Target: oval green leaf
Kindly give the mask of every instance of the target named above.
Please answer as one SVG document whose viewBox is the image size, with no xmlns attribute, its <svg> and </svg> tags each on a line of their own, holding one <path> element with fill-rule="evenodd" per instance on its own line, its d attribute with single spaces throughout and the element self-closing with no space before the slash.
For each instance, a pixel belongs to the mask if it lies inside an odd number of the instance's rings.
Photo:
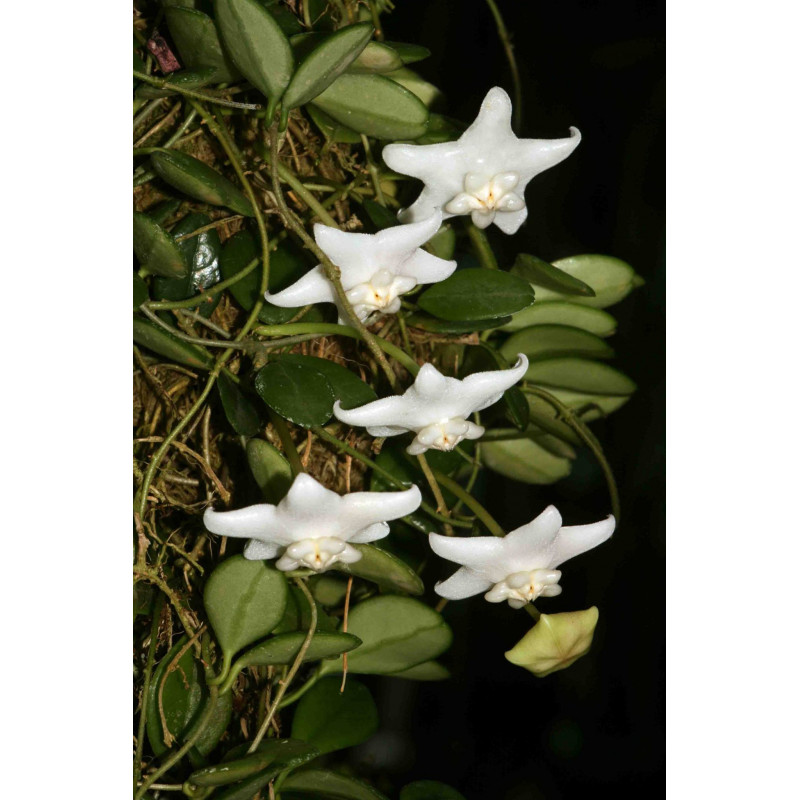
<svg viewBox="0 0 800 800">
<path fill-rule="evenodd" d="M 451 675 L 448 669 L 436 661 L 427 661 L 403 671 L 391 673 L 391 677 L 422 681 L 437 681 L 449 679 Z"/>
<path fill-rule="evenodd" d="M 351 610 L 348 623 L 348 632 L 357 636 L 362 640 L 362 645 L 348 657 L 348 670 L 355 674 L 386 674 L 398 672 L 435 658 L 448 648 L 452 640 L 451 630 L 439 613 L 413 598 L 394 596 L 384 596 L 363 601 Z M 342 664 L 327 661 L 322 668 L 323 674 L 340 671 Z"/>
<path fill-rule="evenodd" d="M 569 459 L 554 455 L 535 441 L 525 438 L 505 441 L 488 442 L 481 444 L 481 456 L 486 466 L 501 475 L 527 484 L 542 485 L 551 484 L 567 476 L 571 469 L 571 463 Z"/>
<path fill-rule="evenodd" d="M 259 413 L 247 397 L 228 375 L 221 373 L 218 378 L 217 384 L 223 409 L 228 420 L 235 432 L 242 436 L 255 436 L 261 428 L 261 421 Z"/>
<path fill-rule="evenodd" d="M 216 26 L 210 17 L 196 9 L 179 6 L 172 6 L 165 9 L 165 14 L 170 33 L 176 45 L 184 66 L 194 69 L 211 68 L 213 71 L 209 82 L 218 83 L 230 83 L 238 80 L 241 76 L 223 51 Z"/>
<path fill-rule="evenodd" d="M 350 370 L 341 365 L 326 359 L 296 354 L 286 354 L 279 356 L 279 363 L 295 364 L 311 368 L 323 374 L 327 379 L 333 390 L 335 400 L 341 401 L 343 408 L 348 409 L 354 408 L 376 400 L 377 396 L 373 389 Z"/>
<path fill-rule="evenodd" d="M 619 259 L 602 255 L 586 254 L 554 261 L 553 266 L 565 273 L 589 285 L 595 293 L 594 297 L 572 296 L 568 299 L 575 303 L 601 309 L 612 305 L 624 299 L 641 280 L 630 265 Z M 563 293 L 543 287 L 537 291 L 538 300 L 552 300 L 565 299 Z"/>
<path fill-rule="evenodd" d="M 359 23 L 342 28 L 326 37 L 306 56 L 293 75 L 283 98 L 283 103 L 286 108 L 293 108 L 303 105 L 319 95 L 333 83 L 362 52 L 367 45 L 373 33 L 374 29 L 370 23 Z"/>
<path fill-rule="evenodd" d="M 370 786 L 355 779 L 331 771 L 318 769 L 306 769 L 292 774 L 281 784 L 281 794 L 286 796 L 289 800 L 300 795 L 304 798 L 313 798 L 320 800 L 388 800 L 387 797 Z"/>
<path fill-rule="evenodd" d="M 410 64 L 427 58 L 431 55 L 431 51 L 427 48 L 420 45 L 389 41 L 383 41 L 384 45 L 390 47 L 398 54 L 401 59 L 403 64 Z"/>
<path fill-rule="evenodd" d="M 313 104 L 335 120 L 357 132 L 380 139 L 415 139 L 424 134 L 428 124 L 428 111 L 424 104 L 411 92 L 393 81 L 379 75 L 343 74 L 331 86 L 313 100 Z"/>
<path fill-rule="evenodd" d="M 386 77 L 392 80 L 412 93 L 417 97 L 429 108 L 443 95 L 439 88 L 425 80 L 418 74 L 404 66 L 399 69 L 387 74 Z"/>
<path fill-rule="evenodd" d="M 524 379 L 534 384 L 559 388 L 581 393 L 608 396 L 628 396 L 636 390 L 636 384 L 629 378 L 609 365 L 580 358 L 563 357 L 538 361 L 530 364 Z"/>
<path fill-rule="evenodd" d="M 403 61 L 399 53 L 392 47 L 383 42 L 372 41 L 368 43 L 366 47 L 352 63 L 349 68 L 350 73 L 385 73 L 393 71 L 403 66 Z"/>
<path fill-rule="evenodd" d="M 207 165 L 192 156 L 172 150 L 161 150 L 151 155 L 151 163 L 156 173 L 171 186 L 198 200 L 214 205 L 227 207 L 242 215 L 253 216 L 254 212 L 249 201 L 229 180 Z"/>
<path fill-rule="evenodd" d="M 322 425 L 329 420 L 333 412 L 335 394 L 327 378 L 316 369 L 301 364 L 286 362 L 282 360 L 263 367 L 256 376 L 255 384 L 256 390 L 267 405 L 287 420 L 304 427 L 312 427 Z"/>
<path fill-rule="evenodd" d="M 550 290 L 563 295 L 575 295 L 595 298 L 596 294 L 593 288 L 572 275 L 533 255 L 521 253 L 517 257 L 513 266 L 511 272 L 539 287 Z"/>
<path fill-rule="evenodd" d="M 203 599 L 207 615 L 227 662 L 239 650 L 267 635 L 282 618 L 287 600 L 288 587 L 284 574 L 260 561 L 252 561 L 238 555 L 225 561 L 214 569 L 205 586 Z"/>
<path fill-rule="evenodd" d="M 215 16 L 225 48 L 238 70 L 258 89 L 268 98 L 273 106 L 282 96 L 291 79 L 294 66 L 294 59 L 291 47 L 279 24 L 266 8 L 255 0 L 215 0 L 214 5 Z"/>
<path fill-rule="evenodd" d="M 148 215 L 140 212 L 133 212 L 133 244 L 136 255 L 142 265 L 151 273 L 170 278 L 178 278 L 186 276 L 189 272 L 189 267 L 181 249 L 170 234 Z"/>
<path fill-rule="evenodd" d="M 533 305 L 515 314 L 511 320 L 503 326 L 505 330 L 516 331 L 532 326 L 550 324 L 555 324 L 578 328 L 582 329 L 601 337 L 608 337 L 615 333 L 617 325 L 616 320 L 608 313 L 599 309 L 567 301 L 552 301 L 542 302 L 539 297 Z"/>
<path fill-rule="evenodd" d="M 333 568 L 350 575 L 374 582 L 385 592 L 400 592 L 415 595 L 421 595 L 424 591 L 424 583 L 412 568 L 396 556 L 373 545 L 365 544 L 351 544 L 363 555 L 360 560 L 351 564 L 336 562 Z"/>
<path fill-rule="evenodd" d="M 255 480 L 268 503 L 275 505 L 283 499 L 288 491 L 293 480 L 292 470 L 288 462 L 280 452 L 271 444 L 261 439 L 252 439 L 247 443 L 246 450 L 247 460 Z"/>
<path fill-rule="evenodd" d="M 510 273 L 478 268 L 468 268 L 457 271 L 447 279 L 433 285 L 419 297 L 418 304 L 421 308 L 439 318 L 451 321 L 490 319 L 511 315 L 534 303 L 534 290 L 528 282 Z"/>
<path fill-rule="evenodd" d="M 511 316 L 502 316 L 495 319 L 469 320 L 456 322 L 438 319 L 422 314 L 410 314 L 406 320 L 407 324 L 430 332 L 448 334 L 461 334 L 493 329 L 501 327 L 511 321 Z"/>
<path fill-rule="evenodd" d="M 149 300 L 148 288 L 145 282 L 137 273 L 133 273 L 133 310 L 137 311 L 143 303 Z"/>
<path fill-rule="evenodd" d="M 309 104 L 306 109 L 310 116 L 327 140 L 337 143 L 342 143 L 357 144 L 361 143 L 360 134 L 341 124 L 320 109 L 315 107 L 313 104 Z"/>
<path fill-rule="evenodd" d="M 547 387 L 547 391 L 563 403 L 578 413 L 582 421 L 589 422 L 607 416 L 620 408 L 628 402 L 630 395 L 620 395 L 610 396 L 606 395 L 577 392 L 570 390 L 551 387 Z M 529 395 L 529 402 L 535 399 Z"/>
<path fill-rule="evenodd" d="M 147 348 L 171 361 L 191 367 L 203 369 L 210 369 L 214 362 L 211 355 L 197 346 L 179 339 L 166 330 L 147 320 L 134 315 L 133 322 L 133 338 L 135 343 Z"/>
<path fill-rule="evenodd" d="M 279 634 L 259 644 L 247 651 L 237 660 L 231 673 L 237 672 L 249 666 L 260 666 L 293 663 L 308 633 L 299 631 Z M 303 663 L 335 658 L 358 647 L 362 643 L 359 638 L 349 633 L 333 632 L 316 632 L 303 658 Z"/>
<path fill-rule="evenodd" d="M 340 691 L 342 682 L 336 677 L 322 679 L 302 698 L 296 710 L 292 723 L 292 736 L 314 745 L 322 754 L 362 744 L 377 731 L 379 722 L 377 707 L 367 687 L 353 678 L 347 681 L 344 692 Z"/>
<path fill-rule="evenodd" d="M 581 329 L 559 325 L 541 325 L 525 329 L 511 336 L 499 350 L 506 359 L 515 359 L 518 353 L 524 353 L 530 361 L 546 359 L 561 356 L 572 356 L 603 359 L 614 357 L 614 350 L 597 336 Z"/>
</svg>

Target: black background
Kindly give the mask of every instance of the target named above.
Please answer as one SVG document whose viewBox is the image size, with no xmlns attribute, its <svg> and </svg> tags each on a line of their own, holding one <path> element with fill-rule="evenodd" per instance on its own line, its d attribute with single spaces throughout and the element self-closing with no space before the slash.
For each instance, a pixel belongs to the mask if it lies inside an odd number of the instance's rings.
<svg viewBox="0 0 800 800">
<path fill-rule="evenodd" d="M 453 670 L 453 680 L 432 685 L 385 679 L 376 684 L 383 727 L 378 735 L 355 754 L 361 765 L 403 781 L 426 778 L 450 782 L 470 800 L 525 800 L 581 797 L 600 788 L 623 798 L 663 791 L 664 401 L 664 209 L 663 195 L 664 103 L 663 7 L 643 0 L 531 2 L 499 0 L 514 42 L 523 84 L 523 137 L 561 138 L 572 124 L 582 131 L 582 143 L 568 160 L 533 180 L 526 191 L 530 219 L 515 237 L 506 237 L 493 226 L 488 232 L 497 252 L 510 263 L 517 252 L 529 252 L 549 260 L 586 252 L 614 255 L 630 263 L 648 283 L 610 310 L 619 322 L 614 363 L 640 385 L 632 400 L 607 420 L 592 423 L 618 478 L 622 502 L 622 521 L 610 542 L 566 565 L 561 597 L 537 603 L 545 613 L 599 606 L 601 616 L 591 653 L 568 669 L 539 680 L 502 656 L 531 627 L 529 615 L 477 599 L 449 604 L 443 613 L 456 632 L 454 645 L 442 660 Z M 385 17 L 386 39 L 425 44 L 433 55 L 413 68 L 446 92 L 446 114 L 471 123 L 487 90 L 497 84 L 513 95 L 510 71 L 485 0 L 398 0 L 394 13 Z M 588 453 L 576 462 L 572 476 L 554 486 L 527 486 L 490 475 L 485 486 L 488 507 L 508 530 L 525 523 L 553 502 L 569 525 L 595 521 L 610 512 L 604 479 Z"/>
</svg>

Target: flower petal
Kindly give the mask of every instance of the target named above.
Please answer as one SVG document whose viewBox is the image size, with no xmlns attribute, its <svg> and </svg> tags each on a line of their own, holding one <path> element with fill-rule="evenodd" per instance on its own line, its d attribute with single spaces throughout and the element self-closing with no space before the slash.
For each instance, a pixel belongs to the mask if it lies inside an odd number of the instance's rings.
<svg viewBox="0 0 800 800">
<path fill-rule="evenodd" d="M 505 233 L 511 235 L 516 233 L 527 218 L 528 214 L 527 206 L 517 211 L 501 211 L 496 214 L 494 221 L 498 228 Z"/>
<path fill-rule="evenodd" d="M 510 138 L 515 139 L 511 126 L 512 104 L 509 96 L 501 87 L 494 87 L 486 94 L 477 117 L 459 140 L 460 143 L 474 145 L 488 148 L 488 154 L 501 143 Z"/>
<path fill-rule="evenodd" d="M 577 147 L 581 140 L 580 131 L 574 127 L 570 127 L 570 137 L 550 140 L 542 139 L 526 139 L 518 140 L 517 147 L 517 156 L 520 166 L 521 181 L 523 186 L 533 177 L 565 160 Z"/>
<path fill-rule="evenodd" d="M 377 522 L 366 527 L 354 535 L 349 537 L 348 541 L 351 543 L 362 544 L 368 543 L 383 538 L 389 534 L 390 530 L 390 526 L 385 522 Z"/>
<path fill-rule="evenodd" d="M 463 405 L 461 416 L 466 416 L 475 411 L 480 411 L 498 401 L 504 392 L 520 380 L 528 369 L 528 358 L 523 354 L 518 354 L 518 362 L 510 369 L 480 372 L 467 376 L 462 382 L 462 391 L 459 400 Z"/>
<path fill-rule="evenodd" d="M 357 408 L 348 410 L 341 409 L 339 400 L 335 403 L 333 408 L 334 416 L 339 420 L 353 426 L 366 427 L 369 433 L 374 436 L 397 435 L 386 431 L 403 432 L 414 429 L 409 425 L 413 424 L 415 413 L 402 396 L 391 396 L 374 401 Z"/>
<path fill-rule="evenodd" d="M 448 579 L 435 585 L 435 591 L 438 595 L 449 600 L 459 600 L 485 592 L 492 586 L 492 582 L 474 571 L 466 567 L 462 567 Z"/>
<path fill-rule="evenodd" d="M 341 512 L 343 498 L 335 492 L 328 489 L 306 473 L 300 473 L 295 478 L 287 494 L 278 506 L 279 512 L 282 516 L 293 516 L 305 521 L 312 518 L 324 519 L 328 515 L 336 519 Z"/>
<path fill-rule="evenodd" d="M 403 491 L 375 492 L 354 492 L 343 497 L 341 515 L 347 519 L 347 524 L 353 532 L 360 532 L 377 522 L 387 522 L 409 514 L 418 508 L 422 499 L 418 486 L 413 486 L 407 490 Z M 352 537 L 347 537 L 351 541 L 361 542 L 370 540 Z"/>
<path fill-rule="evenodd" d="M 265 542 L 273 537 L 273 531 L 280 529 L 280 525 L 276 518 L 276 507 L 269 504 L 259 504 L 241 509 L 223 512 L 217 512 L 210 508 L 206 509 L 203 520 L 205 526 L 211 533 L 238 538 L 258 538 Z"/>
<path fill-rule="evenodd" d="M 504 539 L 507 545 L 508 553 L 513 556 L 523 558 L 527 555 L 529 561 L 534 554 L 541 553 L 548 562 L 552 553 L 552 548 L 562 526 L 562 518 L 555 506 L 550 505 L 530 522 L 508 533 Z M 530 568 L 539 566 L 531 562 Z"/>
<path fill-rule="evenodd" d="M 553 548 L 553 555 L 549 567 L 556 567 L 573 557 L 592 549 L 610 538 L 614 531 L 616 523 L 614 516 L 609 515 L 606 519 L 592 524 L 577 526 L 563 527 L 555 541 Z"/>
<path fill-rule="evenodd" d="M 457 262 L 444 260 L 421 249 L 417 249 L 410 257 L 398 267 L 400 274 L 414 278 L 418 284 L 436 283 L 449 277 L 457 269 Z"/>
<path fill-rule="evenodd" d="M 258 560 L 271 559 L 276 557 L 282 548 L 281 545 L 268 542 L 264 542 L 257 539 L 251 539 L 245 546 L 243 552 L 244 557 L 249 560 Z"/>
<path fill-rule="evenodd" d="M 336 298 L 333 286 L 325 276 L 322 266 L 318 265 L 293 284 L 281 291 L 273 294 L 267 292 L 265 296 L 266 300 L 275 306 L 292 308 L 322 302 L 335 302 Z"/>
<path fill-rule="evenodd" d="M 509 574 L 503 562 L 504 550 L 503 539 L 494 537 L 450 537 L 431 533 L 429 537 L 429 542 L 432 549 L 436 554 L 446 559 L 470 568 L 493 583 L 504 579 Z"/>
<path fill-rule="evenodd" d="M 318 223 L 314 227 L 314 237 L 319 246 L 336 266 L 340 268 L 342 284 L 346 290 L 369 279 L 380 267 L 376 265 L 376 257 L 379 252 L 375 235 L 369 234 L 346 232 Z"/>
</svg>

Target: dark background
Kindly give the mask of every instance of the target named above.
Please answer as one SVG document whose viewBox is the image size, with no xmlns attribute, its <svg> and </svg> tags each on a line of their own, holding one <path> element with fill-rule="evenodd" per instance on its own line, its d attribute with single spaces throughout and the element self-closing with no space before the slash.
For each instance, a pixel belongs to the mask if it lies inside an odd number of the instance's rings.
<svg viewBox="0 0 800 800">
<path fill-rule="evenodd" d="M 600 620 L 591 653 L 566 670 L 539 680 L 502 656 L 531 626 L 529 615 L 477 599 L 448 605 L 444 612 L 455 633 L 455 645 L 442 659 L 453 671 L 453 680 L 432 685 L 386 679 L 377 685 L 383 729 L 356 757 L 397 775 L 398 780 L 435 779 L 453 784 L 470 800 L 525 800 L 585 797 L 588 790 L 604 789 L 621 798 L 663 791 L 664 717 L 664 204 L 663 197 L 664 107 L 663 5 L 640 0 L 535 2 L 498 0 L 515 44 L 524 97 L 522 137 L 561 138 L 572 124 L 582 130 L 583 142 L 569 159 L 533 180 L 526 191 L 529 221 L 513 239 L 490 227 L 490 241 L 510 263 L 517 252 L 529 252 L 549 260 L 586 252 L 614 255 L 630 263 L 648 283 L 610 310 L 619 322 L 614 363 L 636 381 L 640 389 L 624 408 L 592 426 L 603 444 L 621 487 L 622 521 L 610 542 L 568 564 L 560 598 L 538 602 L 545 613 L 599 606 Z M 387 39 L 425 44 L 433 56 L 413 67 L 447 94 L 445 113 L 471 123 L 488 88 L 500 84 L 514 97 L 510 71 L 485 0 L 400 0 L 385 21 Z M 570 525 L 600 519 L 611 511 L 602 475 L 588 454 L 583 454 L 568 479 L 550 487 L 527 486 L 490 475 L 486 504 L 508 530 L 525 523 L 553 502 Z"/>
</svg>

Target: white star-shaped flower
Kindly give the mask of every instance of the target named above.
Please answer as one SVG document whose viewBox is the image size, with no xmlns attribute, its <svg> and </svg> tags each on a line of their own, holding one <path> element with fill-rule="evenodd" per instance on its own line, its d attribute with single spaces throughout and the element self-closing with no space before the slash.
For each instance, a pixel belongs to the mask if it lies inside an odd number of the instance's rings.
<svg viewBox="0 0 800 800">
<path fill-rule="evenodd" d="M 467 421 L 466 417 L 499 401 L 504 392 L 522 378 L 528 367 L 527 357 L 519 353 L 517 363 L 510 369 L 475 373 L 462 380 L 444 376 L 431 364 L 423 364 L 414 382 L 403 394 L 381 399 L 351 410 L 342 409 L 338 400 L 334 407 L 334 414 L 339 420 L 351 425 L 366 427 L 369 434 L 378 437 L 386 437 L 413 431 L 417 435 L 407 449 L 408 454 L 418 455 L 432 448 L 445 451 L 452 450 L 464 439 L 477 439 L 485 433 L 483 427 Z"/>
<path fill-rule="evenodd" d="M 609 538 L 615 529 L 615 518 L 610 515 L 604 520 L 589 525 L 562 527 L 562 517 L 552 504 L 532 521 L 502 537 L 449 537 L 436 534 L 429 534 L 430 545 L 434 552 L 446 559 L 463 565 L 455 574 L 435 587 L 436 593 L 450 600 L 462 599 L 484 592 L 488 602 L 501 602 L 505 600 L 514 608 L 520 608 L 540 596 L 551 597 L 561 593 L 559 565 L 571 558 L 598 546 Z"/>
<path fill-rule="evenodd" d="M 320 224 L 314 225 L 314 234 L 317 244 L 340 270 L 342 286 L 359 320 L 366 322 L 375 315 L 396 313 L 401 306 L 400 296 L 410 291 L 418 285 L 438 282 L 450 276 L 456 269 L 456 261 L 446 261 L 420 249 L 441 227 L 442 213 L 436 210 L 414 224 L 396 226 L 371 234 L 345 232 Z M 266 293 L 265 298 L 274 305 L 282 307 L 295 307 L 322 302 L 338 303 L 333 284 L 326 278 L 322 265 L 318 265 L 291 286 L 274 294 Z M 339 307 L 339 322 L 347 324 L 347 315 Z"/>
<path fill-rule="evenodd" d="M 277 569 L 287 571 L 303 567 L 322 572 L 338 561 L 350 564 L 359 560 L 363 555 L 350 545 L 367 543 L 383 538 L 390 532 L 388 522 L 416 511 L 421 502 L 421 494 L 416 486 L 397 492 L 357 492 L 341 496 L 323 486 L 308 474 L 301 473 L 294 480 L 287 495 L 276 505 L 260 504 L 233 511 L 217 512 L 210 508 L 204 513 L 204 525 L 213 533 L 233 537 L 250 539 L 244 550 L 244 557 L 252 560 L 280 558 L 276 563 Z"/>
<path fill-rule="evenodd" d="M 579 144 L 581 137 L 577 128 L 571 128 L 569 138 L 548 140 L 516 138 L 511 127 L 512 106 L 508 95 L 502 88 L 494 87 L 486 95 L 477 118 L 458 140 L 430 145 L 392 144 L 383 149 L 383 159 L 393 171 L 420 179 L 426 184 L 417 200 L 399 215 L 403 222 L 412 222 L 428 216 L 436 209 L 443 209 L 443 219 L 458 215 L 470 214 L 474 225 L 486 229 L 493 221 L 506 235 L 515 233 L 528 216 L 523 193 L 529 181 L 537 175 L 567 158 Z"/>
</svg>

